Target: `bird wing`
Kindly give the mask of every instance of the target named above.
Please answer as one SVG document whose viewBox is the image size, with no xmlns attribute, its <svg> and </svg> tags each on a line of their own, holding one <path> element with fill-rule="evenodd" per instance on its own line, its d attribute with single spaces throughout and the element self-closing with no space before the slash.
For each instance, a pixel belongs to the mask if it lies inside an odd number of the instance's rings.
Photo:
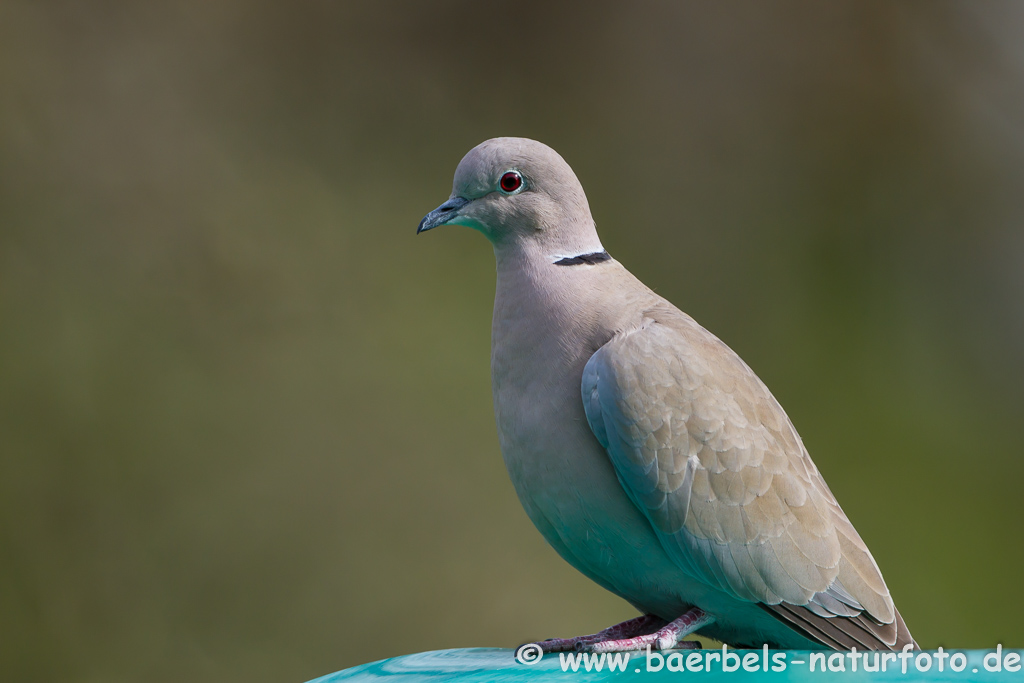
<svg viewBox="0 0 1024 683">
<path fill-rule="evenodd" d="M 616 335 L 593 355 L 585 366 L 581 388 L 586 415 L 592 431 L 607 451 L 622 486 L 653 527 L 670 557 L 687 575 L 742 600 L 760 603 L 777 617 L 816 640 L 832 647 L 884 649 L 912 640 L 894 606 L 875 561 L 818 472 L 790 420 L 764 384 L 730 348 L 675 308 L 663 311 L 649 311 L 639 329 Z"/>
</svg>

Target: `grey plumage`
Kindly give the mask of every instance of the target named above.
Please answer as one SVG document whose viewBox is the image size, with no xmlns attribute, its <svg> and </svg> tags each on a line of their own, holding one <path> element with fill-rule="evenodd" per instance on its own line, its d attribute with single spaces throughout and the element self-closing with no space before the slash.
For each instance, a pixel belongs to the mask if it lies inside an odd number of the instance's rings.
<svg viewBox="0 0 1024 683">
<path fill-rule="evenodd" d="M 421 222 L 420 232 L 444 224 L 463 224 L 483 232 L 495 247 L 497 286 L 492 333 L 492 377 L 496 418 L 504 460 L 525 510 L 549 543 L 578 570 L 647 613 L 670 621 L 696 606 L 715 619 L 700 632 L 735 645 L 890 649 L 912 642 L 872 556 L 828 488 L 783 409 L 749 367 L 720 340 L 636 279 L 601 247 L 583 190 L 569 166 L 550 148 L 531 140 L 499 137 L 470 150 L 457 169 L 451 198 Z M 523 183 L 514 193 L 504 192 L 498 181 L 507 173 L 519 174 Z"/>
</svg>

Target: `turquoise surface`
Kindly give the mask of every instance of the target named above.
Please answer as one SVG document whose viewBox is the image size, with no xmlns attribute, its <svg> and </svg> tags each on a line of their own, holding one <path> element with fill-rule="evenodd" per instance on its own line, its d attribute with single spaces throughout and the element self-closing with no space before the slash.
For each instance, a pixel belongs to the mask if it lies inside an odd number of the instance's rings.
<svg viewBox="0 0 1024 683">
<path fill-rule="evenodd" d="M 722 671 L 722 650 L 680 651 L 660 654 L 672 660 L 659 660 L 657 652 L 652 656 L 649 670 L 647 653 L 631 653 L 623 673 L 621 654 L 614 671 L 610 671 L 608 658 L 591 663 L 590 672 L 576 654 L 547 654 L 541 661 L 528 665 L 517 662 L 512 651 L 507 649 L 476 648 L 433 651 L 391 658 L 354 667 L 316 679 L 309 683 L 332 683 L 344 681 L 374 681 L 386 678 L 396 682 L 456 680 L 469 681 L 599 681 L 614 679 L 633 678 L 651 681 L 678 681 L 693 678 L 708 681 L 741 681 L 755 679 L 782 681 L 819 681 L 839 679 L 846 681 L 962 681 L 1024 681 L 1024 672 L 1021 667 L 1022 650 L 948 650 L 943 659 L 943 671 L 938 671 L 938 651 L 917 652 L 907 662 L 907 673 L 903 672 L 900 660 L 887 662 L 886 671 L 864 671 L 859 652 L 857 671 L 852 671 L 850 653 L 790 651 L 770 651 L 768 671 L 762 669 L 763 652 L 758 650 L 729 650 L 729 666 L 738 666 L 736 671 Z M 962 671 L 951 670 L 949 654 L 963 653 L 964 659 L 955 662 Z M 929 671 L 919 671 L 914 662 L 920 657 L 921 668 L 925 668 L 925 658 L 931 663 Z M 985 668 L 986 655 L 990 668 L 995 668 L 997 660 L 1002 664 L 999 671 L 991 671 Z M 685 669 L 687 663 L 697 664 L 699 659 L 701 671 Z M 744 657 L 749 668 L 757 667 L 756 671 L 743 670 Z M 710 656 L 711 672 L 703 666 Z M 785 669 L 772 671 L 773 664 L 777 670 L 784 661 Z M 816 670 L 809 670 L 813 656 Z M 700 654 L 695 659 L 686 660 L 693 653 Z M 572 662 L 577 664 L 578 671 L 572 671 Z M 873 652 L 867 664 L 873 665 Z M 838 672 L 840 659 L 844 670 Z M 685 670 L 677 670 L 681 663 Z M 819 666 L 824 661 L 825 671 Z"/>
</svg>

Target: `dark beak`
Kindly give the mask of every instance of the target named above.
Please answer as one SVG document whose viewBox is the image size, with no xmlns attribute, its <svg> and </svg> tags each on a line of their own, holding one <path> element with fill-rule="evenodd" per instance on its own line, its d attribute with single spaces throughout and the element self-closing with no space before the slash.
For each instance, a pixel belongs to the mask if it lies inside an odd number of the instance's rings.
<svg viewBox="0 0 1024 683">
<path fill-rule="evenodd" d="M 445 224 L 457 217 L 458 211 L 471 201 L 461 197 L 453 197 L 448 200 L 425 216 L 421 221 L 417 229 L 417 234 Z"/>
</svg>

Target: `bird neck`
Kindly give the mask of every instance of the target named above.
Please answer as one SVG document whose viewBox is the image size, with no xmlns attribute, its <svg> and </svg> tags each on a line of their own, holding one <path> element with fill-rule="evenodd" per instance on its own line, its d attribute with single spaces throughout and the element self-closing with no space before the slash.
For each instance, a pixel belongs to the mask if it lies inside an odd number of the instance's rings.
<svg viewBox="0 0 1024 683">
<path fill-rule="evenodd" d="M 614 290 L 623 278 L 631 278 L 618 262 L 606 255 L 599 242 L 568 252 L 553 252 L 545 245 L 534 242 L 515 249 L 495 248 L 497 267 L 496 295 L 492 325 L 492 368 L 496 380 L 509 378 L 507 373 L 520 373 L 524 366 L 519 363 L 526 357 L 539 361 L 527 367 L 574 365 L 588 357 L 610 338 L 626 309 L 621 310 L 614 298 L 609 299 L 607 293 Z"/>
<path fill-rule="evenodd" d="M 611 265 L 611 258 L 595 236 L 590 244 L 552 244 L 542 240 L 523 239 L 510 244 L 495 245 L 495 253 L 497 274 L 495 314 L 506 313 L 512 316 L 546 314 L 563 318 L 572 317 L 582 303 L 595 279 L 602 275 L 595 270 Z"/>
</svg>

